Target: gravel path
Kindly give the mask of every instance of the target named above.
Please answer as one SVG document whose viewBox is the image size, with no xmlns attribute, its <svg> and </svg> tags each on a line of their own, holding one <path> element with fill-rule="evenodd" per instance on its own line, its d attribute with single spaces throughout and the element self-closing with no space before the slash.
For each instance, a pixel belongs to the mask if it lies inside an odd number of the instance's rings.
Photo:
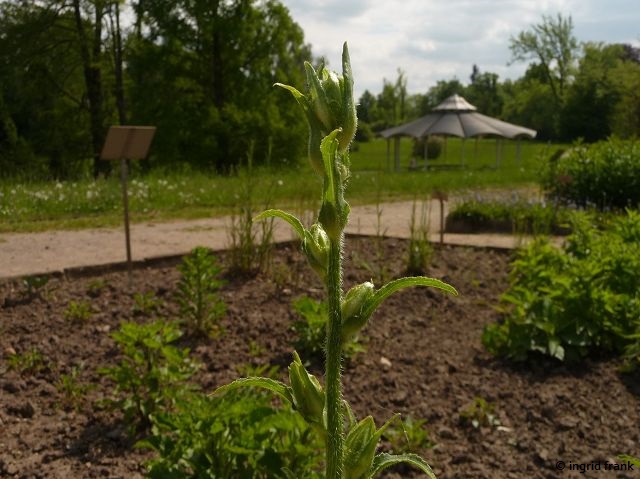
<svg viewBox="0 0 640 479">
<path fill-rule="evenodd" d="M 4 279 L 49 273 L 61 273 L 71 269 L 120 263 L 126 260 L 124 227 L 62 231 L 50 231 L 39 233 L 16 233 L 0 235 L 0 279 Z M 230 223 L 230 217 L 166 222 L 158 223 L 148 222 L 131 225 L 131 241 L 133 262 L 138 262 L 188 253 L 195 246 L 206 246 L 216 250 L 225 249 L 229 244 L 228 230 Z M 411 235 L 409 227 L 412 211 L 412 201 L 383 203 L 380 221 L 382 234 L 390 237 L 407 238 Z M 444 234 L 444 241 L 448 244 L 512 248 L 517 246 L 518 239 L 505 234 Z M 347 233 L 356 234 L 374 235 L 379 228 L 377 209 L 375 205 L 353 206 Z M 432 241 L 439 241 L 440 209 L 438 201 L 433 200 L 425 205 L 429 213 L 429 223 Z M 280 221 L 276 221 L 275 241 L 287 241 L 294 238 L 289 226 Z M 445 218 L 448 211 L 445 204 Z"/>
</svg>

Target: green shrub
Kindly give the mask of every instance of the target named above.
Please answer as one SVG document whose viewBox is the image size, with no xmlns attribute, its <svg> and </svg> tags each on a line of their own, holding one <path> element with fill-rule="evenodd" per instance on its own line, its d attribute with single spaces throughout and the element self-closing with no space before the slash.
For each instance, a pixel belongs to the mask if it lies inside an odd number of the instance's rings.
<svg viewBox="0 0 640 479">
<path fill-rule="evenodd" d="M 188 331 L 195 334 L 207 335 L 219 332 L 219 321 L 226 312 L 226 305 L 217 292 L 224 282 L 218 279 L 222 269 L 217 264 L 215 256 L 207 248 L 197 247 L 187 256 L 183 260 L 182 264 L 177 267 L 182 276 L 178 283 L 176 296 L 180 309 L 181 316 L 186 325 Z"/>
<path fill-rule="evenodd" d="M 115 382 L 115 398 L 106 401 L 113 409 L 123 411 L 124 421 L 128 426 L 131 435 L 148 430 L 154 415 L 170 410 L 179 398 L 193 388 L 185 383 L 197 369 L 197 365 L 188 358 L 189 350 L 176 348 L 171 344 L 182 335 L 176 323 L 159 320 L 148 324 L 123 323 L 119 330 L 111 334 L 122 352 L 123 358 L 117 366 L 102 369 L 98 371 Z"/>
<path fill-rule="evenodd" d="M 640 206 L 640 143 L 636 140 L 626 140 L 610 139 L 590 145 L 577 145 L 555 161 L 550 161 L 543 174 L 542 186 L 552 198 L 582 207 L 595 207 L 602 210 L 630 208 Z"/>
<path fill-rule="evenodd" d="M 602 352 L 622 353 L 625 347 L 633 362 L 633 350 L 637 360 L 640 326 L 640 214 L 629 211 L 626 216 L 618 218 L 608 230 L 599 230 L 579 215 L 573 223 L 574 232 L 561 250 L 542 240 L 538 240 L 519 252 L 512 266 L 509 288 L 502 298 L 507 313 L 503 323 L 486 326 L 482 341 L 490 351 L 518 360 L 524 360 L 534 351 L 563 360 L 574 360 L 591 353 Z"/>
</svg>

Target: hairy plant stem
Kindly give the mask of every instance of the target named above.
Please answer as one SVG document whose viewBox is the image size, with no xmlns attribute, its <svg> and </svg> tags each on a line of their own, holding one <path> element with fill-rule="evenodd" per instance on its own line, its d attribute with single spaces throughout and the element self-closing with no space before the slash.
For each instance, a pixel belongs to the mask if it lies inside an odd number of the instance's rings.
<svg viewBox="0 0 640 479">
<path fill-rule="evenodd" d="M 342 350 L 341 328 L 342 272 L 341 253 L 343 238 L 341 233 L 339 240 L 330 240 L 329 261 L 327 279 L 328 311 L 326 354 L 326 376 L 325 380 L 327 424 L 326 459 L 326 479 L 343 479 L 343 453 L 344 431 L 342 408 L 341 368 Z"/>
</svg>

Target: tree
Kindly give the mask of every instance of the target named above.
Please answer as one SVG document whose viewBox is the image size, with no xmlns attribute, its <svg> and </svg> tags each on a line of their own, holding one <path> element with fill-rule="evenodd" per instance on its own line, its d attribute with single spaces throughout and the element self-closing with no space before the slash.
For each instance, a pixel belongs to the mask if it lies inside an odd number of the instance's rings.
<svg viewBox="0 0 640 479">
<path fill-rule="evenodd" d="M 132 79 L 131 105 L 133 118 L 144 123 L 152 122 L 158 126 L 156 138 L 156 161 L 175 164 L 176 160 L 187 159 L 195 166 L 229 172 L 245 158 L 251 144 L 255 145 L 255 161 L 296 161 L 305 147 L 300 140 L 305 127 L 297 110 L 285 107 L 285 93 L 271 87 L 276 80 L 300 86 L 304 85 L 304 73 L 300 67 L 304 60 L 311 60 L 310 47 L 305 44 L 302 30 L 291 18 L 287 9 L 277 1 L 259 2 L 252 0 L 217 1 L 201 0 L 146 0 L 136 6 L 142 34 L 132 40 L 135 44 L 128 62 Z"/>
<path fill-rule="evenodd" d="M 488 72 L 481 73 L 478 67 L 474 64 L 470 78 L 471 82 L 464 91 L 465 96 L 468 101 L 475 106 L 484 114 L 491 116 L 500 116 L 502 112 L 503 100 L 500 90 L 499 76 L 497 74 Z"/>
<path fill-rule="evenodd" d="M 614 108 L 618 101 L 620 94 L 615 87 L 614 71 L 621 62 L 624 51 L 621 45 L 608 45 L 592 43 L 583 45 L 584 53 L 579 62 L 574 81 L 568 89 L 564 107 L 562 112 L 561 133 L 565 139 L 570 140 L 581 138 L 589 142 L 595 141 L 607 138 L 612 132 L 610 122 Z"/>
<path fill-rule="evenodd" d="M 573 24 L 570 16 L 566 18 L 558 13 L 555 18 L 550 16 L 542 16 L 542 22 L 510 39 L 510 47 L 512 54 L 512 62 L 533 61 L 539 65 L 544 75 L 545 81 L 550 87 L 555 103 L 560 107 L 564 101 L 565 90 L 573 74 L 575 58 L 578 52 L 578 44 L 576 39 L 573 35 Z"/>
<path fill-rule="evenodd" d="M 449 97 L 455 94 L 462 95 L 464 94 L 465 89 L 461 82 L 456 78 L 449 80 L 439 80 L 434 87 L 430 88 L 427 93 L 427 101 L 429 110 L 433 109 Z"/>
</svg>

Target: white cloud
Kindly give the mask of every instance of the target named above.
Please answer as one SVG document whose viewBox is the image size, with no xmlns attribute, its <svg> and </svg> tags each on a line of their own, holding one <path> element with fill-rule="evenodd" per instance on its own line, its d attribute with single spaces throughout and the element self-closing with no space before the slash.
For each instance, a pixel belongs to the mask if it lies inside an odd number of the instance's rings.
<svg viewBox="0 0 640 479">
<path fill-rule="evenodd" d="M 482 70 L 498 73 L 501 79 L 519 77 L 524 71 L 525 65 L 507 65 L 510 59 L 509 42 L 511 37 L 541 21 L 543 15 L 572 15 L 574 32 L 579 41 L 590 41 L 640 43 L 640 11 L 635 0 L 498 0 L 405 0 L 401 1 L 369 0 L 283 0 L 295 21 L 304 29 L 306 41 L 312 44 L 314 56 L 325 56 L 332 68 L 339 69 L 342 41 L 348 41 L 356 83 L 356 96 L 368 89 L 375 94 L 381 90 L 383 78 L 394 81 L 399 68 L 407 73 L 409 92 L 424 92 L 438 81 L 456 77 L 466 84 L 474 63 Z"/>
</svg>

